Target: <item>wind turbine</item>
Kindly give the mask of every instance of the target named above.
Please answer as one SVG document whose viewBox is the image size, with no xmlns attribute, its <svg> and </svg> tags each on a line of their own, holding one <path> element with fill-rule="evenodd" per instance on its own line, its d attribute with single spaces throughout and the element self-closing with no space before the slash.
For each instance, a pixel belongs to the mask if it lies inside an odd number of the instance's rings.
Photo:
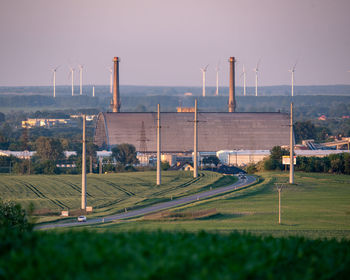
<svg viewBox="0 0 350 280">
<path fill-rule="evenodd" d="M 80 79 L 80 95 L 82 95 L 82 73 L 83 65 L 79 65 Z"/>
<path fill-rule="evenodd" d="M 219 69 L 220 62 L 219 62 L 216 67 L 215 69 L 216 71 L 216 90 L 215 95 L 218 96 L 219 94 L 219 73 L 220 67 Z"/>
<path fill-rule="evenodd" d="M 110 73 L 110 93 L 111 95 L 113 91 L 112 86 L 113 88 L 113 70 L 111 66 L 109 69 L 108 67 L 108 69 Z"/>
<path fill-rule="evenodd" d="M 243 74 L 243 80 L 244 86 L 243 84 L 244 92 L 244 96 L 246 96 L 246 72 L 244 64 L 243 65 L 243 69 L 241 75 L 242 76 Z"/>
<path fill-rule="evenodd" d="M 293 98 L 294 94 L 294 74 L 296 67 L 297 61 L 292 68 L 292 69 L 289 70 L 290 73 L 291 71 L 291 81 L 292 85 L 291 90 L 291 95 Z"/>
<path fill-rule="evenodd" d="M 94 98 L 95 96 L 95 86 L 93 86 L 93 92 L 92 90 L 93 96 Z"/>
<path fill-rule="evenodd" d="M 258 96 L 258 74 L 260 62 L 262 60 L 259 60 L 256 66 L 257 67 L 252 70 L 255 72 L 255 96 Z"/>
<path fill-rule="evenodd" d="M 203 76 L 202 74 L 203 78 L 203 87 L 202 96 L 205 97 L 205 88 L 206 76 L 206 72 L 209 65 L 210 64 L 206 65 L 204 68 L 200 68 L 200 71 L 201 69 Z"/>
<path fill-rule="evenodd" d="M 72 96 L 74 96 L 74 73 L 75 69 L 71 67 L 70 68 L 70 74 L 71 78 L 72 90 Z"/>
<path fill-rule="evenodd" d="M 59 67 L 58 65 L 57 67 L 52 69 L 53 75 L 53 96 L 55 99 L 56 95 L 56 88 L 55 90 L 56 86 L 56 72 Z"/>
</svg>

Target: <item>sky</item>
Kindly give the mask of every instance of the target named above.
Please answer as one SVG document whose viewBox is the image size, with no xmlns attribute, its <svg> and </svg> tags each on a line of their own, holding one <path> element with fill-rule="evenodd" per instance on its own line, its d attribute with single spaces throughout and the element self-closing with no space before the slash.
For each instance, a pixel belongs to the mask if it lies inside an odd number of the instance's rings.
<svg viewBox="0 0 350 280">
<path fill-rule="evenodd" d="M 20 0 L 0 0 L 0 86 L 30 86 L 51 85 L 53 80 L 52 68 L 59 66 L 56 81 L 58 85 L 70 85 L 69 72 L 70 67 L 77 69 L 79 64 L 83 65 L 83 83 L 87 85 L 109 85 L 109 68 L 113 66 L 113 56 L 120 56 L 120 85 L 182 86 L 201 86 L 203 78 L 199 68 L 209 64 L 206 78 L 208 86 L 214 86 L 216 77 L 215 67 L 219 65 L 220 70 L 219 74 L 220 86 L 228 86 L 229 65 L 228 60 L 230 56 L 236 57 L 236 85 L 243 85 L 241 73 L 244 64 L 247 75 L 247 86 L 254 86 L 255 76 L 253 70 L 260 59 L 259 72 L 259 85 L 290 85 L 291 75 L 288 71 L 296 62 L 295 85 L 317 85 L 350 84 L 350 0 L 162 0 Z M 75 72 L 75 84 L 79 82 L 78 72 Z"/>
</svg>

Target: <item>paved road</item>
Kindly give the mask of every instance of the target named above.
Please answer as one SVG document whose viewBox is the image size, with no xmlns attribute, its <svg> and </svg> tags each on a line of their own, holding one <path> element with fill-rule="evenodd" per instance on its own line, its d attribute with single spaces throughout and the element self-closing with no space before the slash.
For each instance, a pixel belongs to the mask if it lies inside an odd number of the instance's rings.
<svg viewBox="0 0 350 280">
<path fill-rule="evenodd" d="M 252 176 L 246 176 L 246 179 L 240 179 L 235 183 L 229 186 L 217 188 L 207 191 L 184 197 L 165 202 L 126 212 L 100 218 L 90 219 L 86 223 L 76 222 L 70 222 L 58 224 L 57 223 L 49 224 L 44 225 L 35 227 L 35 229 L 53 228 L 64 227 L 69 227 L 93 224 L 112 221 L 135 217 L 145 215 L 154 212 L 156 212 L 170 208 L 184 204 L 187 204 L 199 200 L 207 198 L 221 194 L 240 188 L 244 187 L 251 184 L 256 181 L 256 178 Z"/>
</svg>

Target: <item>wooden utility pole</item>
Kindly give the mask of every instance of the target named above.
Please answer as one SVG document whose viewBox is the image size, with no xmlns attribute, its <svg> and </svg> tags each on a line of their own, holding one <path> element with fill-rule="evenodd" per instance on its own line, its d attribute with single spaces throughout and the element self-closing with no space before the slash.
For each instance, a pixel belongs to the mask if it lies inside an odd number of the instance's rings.
<svg viewBox="0 0 350 280">
<path fill-rule="evenodd" d="M 99 173 L 101 176 L 102 172 L 102 157 L 100 157 L 99 160 Z"/>
<path fill-rule="evenodd" d="M 194 155 L 193 162 L 194 168 L 193 177 L 196 178 L 198 177 L 198 149 L 197 151 L 198 145 L 198 138 L 197 127 L 198 123 L 197 118 L 197 99 L 195 99 L 195 106 L 194 123 Z"/>
<path fill-rule="evenodd" d="M 82 210 L 86 210 L 86 116 L 87 115 L 83 114 L 83 131 L 82 150 L 82 187 L 81 196 L 82 194 L 81 201 L 81 208 Z"/>
<path fill-rule="evenodd" d="M 161 183 L 161 138 L 160 131 L 161 127 L 160 118 L 160 104 L 158 104 L 157 119 L 157 185 L 160 185 Z"/>
<path fill-rule="evenodd" d="M 290 167 L 289 182 L 290 184 L 294 184 L 294 149 L 293 132 L 293 102 L 291 103 L 290 112 Z"/>
<path fill-rule="evenodd" d="M 281 224 L 281 189 L 278 189 L 279 197 L 279 224 Z"/>
<path fill-rule="evenodd" d="M 279 214 L 278 223 L 281 224 L 281 192 L 284 185 L 283 183 L 275 183 L 275 184 L 277 188 L 279 199 Z"/>
</svg>

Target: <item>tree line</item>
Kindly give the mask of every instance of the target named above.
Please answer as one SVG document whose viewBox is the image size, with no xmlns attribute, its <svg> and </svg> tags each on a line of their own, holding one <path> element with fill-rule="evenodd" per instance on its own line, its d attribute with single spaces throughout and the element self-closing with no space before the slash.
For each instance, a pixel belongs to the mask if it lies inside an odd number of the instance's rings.
<svg viewBox="0 0 350 280">
<path fill-rule="evenodd" d="M 0 173 L 37 174 L 60 174 L 64 173 L 71 174 L 79 174 L 82 170 L 82 151 L 81 144 L 77 147 L 76 154 L 66 158 L 61 140 L 57 138 L 45 137 L 41 136 L 34 142 L 36 153 L 29 159 L 20 159 L 13 156 L 0 156 Z M 132 145 L 124 143 L 113 147 L 111 157 L 105 158 L 102 167 L 104 172 L 112 172 L 133 171 L 137 170 L 135 167 L 138 163 L 136 148 Z M 87 168 L 89 173 L 99 173 L 99 160 L 97 156 L 98 147 L 91 142 L 87 142 L 86 147 L 86 152 Z M 74 167 L 59 167 L 62 165 L 67 165 L 67 164 L 76 166 Z M 163 169 L 167 168 L 163 163 Z"/>
<path fill-rule="evenodd" d="M 333 173 L 350 175 L 350 153 L 341 153 L 337 154 L 332 154 L 328 156 L 320 157 L 314 157 L 297 156 L 296 160 L 295 171 L 312 172 Z M 289 150 L 283 149 L 279 146 L 275 146 L 270 150 L 270 155 L 263 160 L 255 164 L 248 164 L 245 169 L 249 173 L 253 173 L 257 171 L 271 171 L 276 170 L 283 171 L 286 167 L 282 163 L 282 157 L 285 155 L 290 155 Z"/>
</svg>

